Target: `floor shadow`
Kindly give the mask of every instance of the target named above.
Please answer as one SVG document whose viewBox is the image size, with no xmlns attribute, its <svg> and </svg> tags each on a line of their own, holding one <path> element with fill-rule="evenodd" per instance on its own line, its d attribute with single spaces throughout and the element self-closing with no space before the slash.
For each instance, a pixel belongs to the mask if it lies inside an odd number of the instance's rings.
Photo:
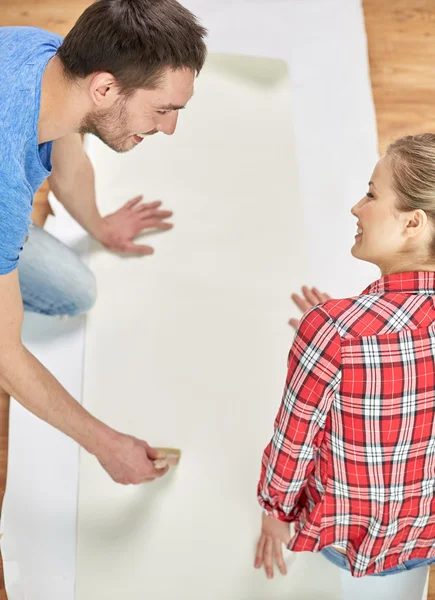
<svg viewBox="0 0 435 600">
<path fill-rule="evenodd" d="M 25 316 L 22 331 L 22 336 L 24 344 L 33 343 L 52 343 L 61 337 L 68 336 L 78 331 L 83 325 L 84 316 L 70 317 L 65 317 L 40 315 L 35 313 L 25 313 Z"/>
</svg>

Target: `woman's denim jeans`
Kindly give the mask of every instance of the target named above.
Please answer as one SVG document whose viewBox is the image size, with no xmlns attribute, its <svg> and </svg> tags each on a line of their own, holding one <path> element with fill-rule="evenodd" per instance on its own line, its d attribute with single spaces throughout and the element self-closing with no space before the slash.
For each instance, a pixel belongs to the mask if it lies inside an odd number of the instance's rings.
<svg viewBox="0 0 435 600">
<path fill-rule="evenodd" d="M 435 558 L 429 558 L 425 559 L 412 559 L 404 562 L 392 568 L 370 576 L 376 577 L 377 576 L 383 577 L 384 576 L 397 574 L 406 571 L 412 570 L 416 568 L 427 566 L 435 562 Z M 328 546 L 321 550 L 322 555 L 337 566 L 348 571 L 349 571 L 349 563 L 347 557 L 332 547 Z"/>
<path fill-rule="evenodd" d="M 95 276 L 74 252 L 46 231 L 35 225 L 30 228 L 29 236 L 19 259 L 18 274 L 25 311 L 48 315 L 76 315 L 87 312 L 94 305 L 96 297 L 96 287 Z"/>
</svg>

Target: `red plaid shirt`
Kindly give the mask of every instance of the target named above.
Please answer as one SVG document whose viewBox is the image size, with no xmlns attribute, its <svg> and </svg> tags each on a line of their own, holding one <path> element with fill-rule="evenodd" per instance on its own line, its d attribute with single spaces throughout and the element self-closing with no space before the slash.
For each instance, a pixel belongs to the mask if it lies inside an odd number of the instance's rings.
<svg viewBox="0 0 435 600">
<path fill-rule="evenodd" d="M 405 272 L 384 277 L 373 283 L 358 297 L 328 301 L 311 309 L 303 316 L 290 352 L 285 392 L 275 423 L 274 435 L 264 454 L 258 493 L 260 503 L 267 513 L 281 520 L 295 523 L 295 534 L 288 547 L 294 551 L 318 551 L 331 544 L 345 549 L 354 577 L 377 573 L 410 559 L 435 557 L 435 272 Z"/>
</svg>

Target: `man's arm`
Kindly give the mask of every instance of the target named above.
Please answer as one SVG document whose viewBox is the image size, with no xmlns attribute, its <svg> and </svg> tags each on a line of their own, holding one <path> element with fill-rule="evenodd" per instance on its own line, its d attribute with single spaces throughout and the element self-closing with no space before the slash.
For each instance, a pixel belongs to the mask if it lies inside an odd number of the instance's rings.
<svg viewBox="0 0 435 600">
<path fill-rule="evenodd" d="M 80 134 L 76 133 L 55 140 L 53 144 L 52 159 L 52 173 L 49 179 L 50 187 L 57 199 L 61 202 L 76 221 L 98 241 L 102 235 L 103 220 L 96 206 L 94 173 L 92 165 L 83 147 L 83 143 Z"/>
<path fill-rule="evenodd" d="M 104 217 L 100 215 L 96 203 L 94 173 L 92 165 L 84 150 L 80 134 L 71 134 L 53 142 L 52 163 L 53 167 L 52 174 L 49 179 L 50 186 L 57 199 L 62 203 L 74 219 L 99 242 L 109 249 L 118 252 L 125 252 L 137 254 L 152 254 L 153 250 L 150 246 L 134 243 L 135 237 L 143 231 L 149 229 L 167 230 L 172 228 L 172 224 L 165 221 L 173 215 L 171 211 L 160 210 L 161 202 L 143 203 L 140 196 L 128 202 L 117 211 Z"/>
<path fill-rule="evenodd" d="M 23 319 L 23 308 L 18 278 L 17 269 L 8 274 L 0 276 L 0 386 L 30 411 L 76 441 L 89 452 L 94 454 L 112 478 L 119 483 L 138 483 L 151 480 L 165 473 L 167 469 L 157 470 L 152 461 L 160 458 L 155 451 L 144 442 L 118 432 L 108 427 L 85 410 L 61 385 L 55 378 L 23 345 L 21 339 L 21 330 Z"/>
</svg>

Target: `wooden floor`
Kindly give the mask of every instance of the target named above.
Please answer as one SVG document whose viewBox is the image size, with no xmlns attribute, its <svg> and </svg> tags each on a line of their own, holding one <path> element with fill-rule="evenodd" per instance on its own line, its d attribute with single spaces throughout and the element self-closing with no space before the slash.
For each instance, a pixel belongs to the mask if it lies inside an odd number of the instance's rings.
<svg viewBox="0 0 435 600">
<path fill-rule="evenodd" d="M 435 130 L 435 0 L 362 0 L 367 31 L 370 68 L 374 99 L 376 108 L 380 151 L 384 150 L 390 141 L 402 135 Z M 82 0 L 0 0 L 0 25 L 34 25 L 65 35 L 78 16 L 90 2 Z M 39 194 L 37 203 L 38 219 L 44 218 L 46 214 L 46 189 Z M 7 436 L 0 426 L 0 460 L 7 447 Z M 435 568 L 431 579 L 428 600 L 435 600 Z"/>
<path fill-rule="evenodd" d="M 363 4 L 368 40 L 371 80 L 377 115 L 378 132 L 381 152 L 395 138 L 408 134 L 435 131 L 435 0 L 364 0 Z"/>
</svg>

